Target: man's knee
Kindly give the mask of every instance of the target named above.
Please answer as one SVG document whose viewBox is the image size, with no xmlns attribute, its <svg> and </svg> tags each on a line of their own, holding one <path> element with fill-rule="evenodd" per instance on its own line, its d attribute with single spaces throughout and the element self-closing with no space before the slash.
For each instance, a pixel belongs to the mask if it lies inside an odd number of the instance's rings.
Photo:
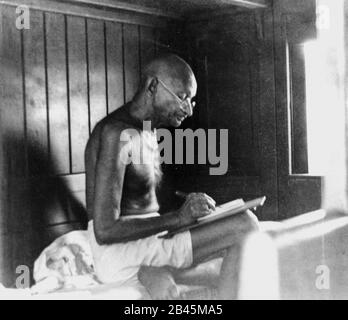
<svg viewBox="0 0 348 320">
<path fill-rule="evenodd" d="M 251 211 L 248 210 L 244 212 L 232 217 L 231 219 L 225 220 L 221 222 L 221 226 L 220 224 L 221 230 L 219 231 L 226 230 L 227 234 L 234 236 L 243 238 L 249 234 L 253 232 L 258 231 L 260 230 L 259 226 L 259 222 L 257 218 Z"/>
</svg>

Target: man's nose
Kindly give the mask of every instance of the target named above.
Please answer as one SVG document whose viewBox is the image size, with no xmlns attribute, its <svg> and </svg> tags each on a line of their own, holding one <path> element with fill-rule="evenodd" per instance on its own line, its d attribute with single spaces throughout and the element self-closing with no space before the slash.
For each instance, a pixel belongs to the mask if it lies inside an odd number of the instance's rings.
<svg viewBox="0 0 348 320">
<path fill-rule="evenodd" d="M 183 105 L 185 113 L 186 113 L 188 117 L 191 117 L 193 115 L 193 111 L 192 104 L 188 101 L 186 101 Z"/>
</svg>

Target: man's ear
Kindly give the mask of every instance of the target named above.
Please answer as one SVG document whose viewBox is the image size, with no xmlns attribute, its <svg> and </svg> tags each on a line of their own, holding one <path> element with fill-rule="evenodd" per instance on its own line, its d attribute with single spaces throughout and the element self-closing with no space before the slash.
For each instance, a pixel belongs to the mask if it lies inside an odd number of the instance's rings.
<svg viewBox="0 0 348 320">
<path fill-rule="evenodd" d="M 157 90 L 158 82 L 157 78 L 153 77 L 147 77 L 146 82 L 146 91 L 152 95 L 154 95 L 155 94 Z"/>
</svg>

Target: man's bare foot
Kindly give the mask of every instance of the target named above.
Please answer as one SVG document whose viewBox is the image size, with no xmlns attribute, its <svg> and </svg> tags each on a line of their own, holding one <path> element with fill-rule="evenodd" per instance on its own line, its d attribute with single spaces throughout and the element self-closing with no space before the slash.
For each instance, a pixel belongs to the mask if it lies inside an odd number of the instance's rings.
<svg viewBox="0 0 348 320">
<path fill-rule="evenodd" d="M 152 299 L 157 300 L 170 300 L 179 299 L 180 295 L 180 292 L 170 271 L 165 268 L 147 267 L 141 267 L 138 273 L 138 278 L 141 283 L 148 291 Z"/>
</svg>

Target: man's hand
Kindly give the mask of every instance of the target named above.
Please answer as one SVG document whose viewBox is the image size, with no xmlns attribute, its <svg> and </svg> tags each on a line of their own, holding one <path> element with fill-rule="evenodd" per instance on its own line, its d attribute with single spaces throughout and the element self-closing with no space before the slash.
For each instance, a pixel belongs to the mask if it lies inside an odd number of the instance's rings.
<svg viewBox="0 0 348 320">
<path fill-rule="evenodd" d="M 180 224 L 183 226 L 188 225 L 196 221 L 200 218 L 208 215 L 212 213 L 215 209 L 216 202 L 209 196 L 203 193 L 190 193 L 186 198 L 185 202 L 182 207 L 178 210 L 178 214 L 180 219 Z"/>
</svg>

